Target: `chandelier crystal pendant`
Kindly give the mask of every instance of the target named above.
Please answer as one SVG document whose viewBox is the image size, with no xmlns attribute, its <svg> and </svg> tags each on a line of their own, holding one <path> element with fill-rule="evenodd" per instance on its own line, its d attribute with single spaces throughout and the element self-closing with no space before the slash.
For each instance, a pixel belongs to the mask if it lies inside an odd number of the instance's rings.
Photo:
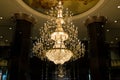
<svg viewBox="0 0 120 80">
<path fill-rule="evenodd" d="M 85 48 L 84 44 L 81 43 L 77 37 L 78 37 L 78 32 L 77 27 L 74 26 L 71 20 L 72 14 L 68 9 L 64 10 L 63 7 L 62 3 L 63 2 L 59 1 L 56 7 L 52 8 L 51 9 L 48 13 L 50 17 L 50 18 L 45 24 L 44 22 L 44 26 L 40 28 L 40 38 L 34 43 L 33 48 L 33 54 L 34 52 L 35 56 L 37 56 L 43 60 L 47 60 L 46 59 L 55 63 L 56 64 L 63 64 L 68 61 L 73 61 L 83 56 L 85 52 Z"/>
</svg>

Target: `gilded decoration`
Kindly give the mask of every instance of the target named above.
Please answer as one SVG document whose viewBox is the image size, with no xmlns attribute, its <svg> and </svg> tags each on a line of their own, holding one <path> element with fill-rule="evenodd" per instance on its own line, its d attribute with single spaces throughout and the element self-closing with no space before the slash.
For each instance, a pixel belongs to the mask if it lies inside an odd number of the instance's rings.
<svg viewBox="0 0 120 80">
<path fill-rule="evenodd" d="M 87 11 L 96 5 L 100 0 L 61 0 L 63 4 L 64 7 L 70 9 L 70 11 L 74 12 L 73 13 L 73 15 L 77 15 L 83 13 Z M 24 2 L 28 5 L 35 10 L 36 10 L 41 13 L 46 14 L 48 10 L 52 7 L 56 6 L 56 5 L 58 2 L 58 0 L 23 0 L 23 2 Z"/>
</svg>

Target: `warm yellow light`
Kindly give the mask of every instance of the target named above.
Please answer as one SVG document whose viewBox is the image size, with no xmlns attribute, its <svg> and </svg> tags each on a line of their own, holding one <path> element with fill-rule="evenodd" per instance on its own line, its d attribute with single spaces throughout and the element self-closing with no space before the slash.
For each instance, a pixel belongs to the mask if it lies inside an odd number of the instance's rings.
<svg viewBox="0 0 120 80">
<path fill-rule="evenodd" d="M 73 54 L 70 50 L 64 49 L 56 49 L 58 48 L 49 50 L 48 51 L 46 54 L 46 55 L 48 59 L 56 64 L 63 64 L 68 61 L 70 60 L 70 59 L 73 55 Z"/>
<path fill-rule="evenodd" d="M 51 9 L 50 13 L 51 15 L 50 14 L 51 19 L 47 21 L 47 22 L 40 30 L 40 32 L 41 38 L 36 41 L 38 42 L 35 42 L 33 49 L 34 53 L 43 60 L 47 59 L 46 58 L 50 61 L 54 62 L 56 64 L 64 64 L 66 62 L 71 60 L 72 61 L 77 59 L 83 56 L 83 55 L 85 51 L 85 46 L 80 42 L 78 38 L 77 39 L 78 33 L 77 28 L 75 28 L 75 27 L 72 23 L 72 22 L 66 20 L 70 20 L 66 18 L 71 17 L 72 14 L 67 10 L 68 11 L 64 12 L 62 3 L 61 2 L 60 0 L 58 4 L 55 8 L 55 10 Z"/>
<path fill-rule="evenodd" d="M 53 32 L 51 35 L 51 39 L 55 41 L 55 46 L 54 44 L 53 49 L 48 50 L 46 54 L 46 56 L 48 59 L 56 64 L 64 64 L 65 62 L 70 60 L 70 59 L 73 55 L 73 54 L 70 50 L 66 49 L 65 44 L 64 46 L 64 41 L 68 39 L 68 34 L 64 32 L 63 31 L 62 26 L 61 28 L 60 26 L 56 28 L 56 32 Z M 62 32 L 59 32 L 60 31 Z"/>
<path fill-rule="evenodd" d="M 51 39 L 53 39 L 55 41 L 59 42 L 64 41 L 68 39 L 68 34 L 67 34 L 64 32 L 55 32 L 51 34 Z"/>
</svg>

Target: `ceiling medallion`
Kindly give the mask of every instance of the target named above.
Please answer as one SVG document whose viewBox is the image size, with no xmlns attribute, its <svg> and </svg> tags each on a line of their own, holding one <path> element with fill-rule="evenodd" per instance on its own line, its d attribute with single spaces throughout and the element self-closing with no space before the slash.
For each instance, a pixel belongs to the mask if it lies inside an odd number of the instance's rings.
<svg viewBox="0 0 120 80">
<path fill-rule="evenodd" d="M 63 4 L 63 5 L 65 8 L 69 8 L 72 13 L 73 11 L 73 15 L 77 15 L 85 12 L 94 7 L 100 0 L 61 0 Z M 57 4 L 59 0 L 21 0 L 30 7 L 39 12 L 44 14 L 48 13 L 46 12 L 49 11 L 50 8 L 56 6 L 56 4 Z"/>
</svg>

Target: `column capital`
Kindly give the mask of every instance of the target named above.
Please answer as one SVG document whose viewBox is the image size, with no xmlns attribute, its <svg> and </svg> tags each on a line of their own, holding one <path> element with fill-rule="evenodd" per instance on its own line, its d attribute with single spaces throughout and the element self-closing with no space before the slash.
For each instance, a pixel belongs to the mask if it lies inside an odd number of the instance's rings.
<svg viewBox="0 0 120 80">
<path fill-rule="evenodd" d="M 25 20 L 32 23 L 33 24 L 37 23 L 36 22 L 35 18 L 32 16 L 25 13 L 14 13 L 13 19 L 14 18 L 16 20 Z"/>
<path fill-rule="evenodd" d="M 92 23 L 96 22 L 100 22 L 104 24 L 105 24 L 107 20 L 106 17 L 102 16 L 90 16 L 92 17 L 88 17 L 85 22 L 86 27 L 87 26 Z"/>
</svg>

